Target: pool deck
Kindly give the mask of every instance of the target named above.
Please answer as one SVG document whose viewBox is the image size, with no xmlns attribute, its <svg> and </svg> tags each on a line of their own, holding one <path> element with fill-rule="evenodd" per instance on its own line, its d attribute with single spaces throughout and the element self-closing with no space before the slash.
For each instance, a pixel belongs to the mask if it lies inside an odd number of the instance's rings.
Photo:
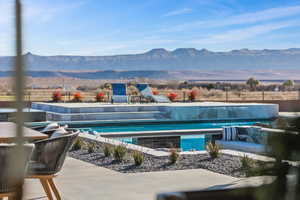
<svg viewBox="0 0 300 200">
<path fill-rule="evenodd" d="M 69 108 L 76 108 L 80 107 L 84 108 L 95 107 L 124 107 L 131 106 L 129 107 L 142 106 L 150 107 L 155 106 L 169 106 L 180 107 L 193 106 L 191 107 L 198 106 L 210 107 L 213 106 L 242 106 L 253 105 L 251 106 L 260 105 L 271 105 L 267 103 L 238 103 L 210 102 L 188 102 L 182 103 L 178 102 L 166 103 L 119 103 L 110 104 L 112 103 L 46 103 L 38 102 L 38 104 L 40 104 L 58 106 Z"/>
<path fill-rule="evenodd" d="M 85 200 L 89 199 L 114 200 L 154 200 L 157 194 L 163 192 L 169 192 L 191 190 L 209 189 L 220 188 L 218 189 L 248 186 L 257 186 L 263 183 L 267 179 L 260 177 L 262 178 L 241 179 L 215 173 L 202 169 L 169 171 L 126 174 L 121 173 L 70 158 L 68 157 L 61 173 L 55 180 L 62 196 L 62 199 L 67 200 Z M 47 199 L 40 183 L 38 180 L 26 180 L 25 185 L 26 190 L 24 199 L 29 200 L 43 200 Z"/>
</svg>

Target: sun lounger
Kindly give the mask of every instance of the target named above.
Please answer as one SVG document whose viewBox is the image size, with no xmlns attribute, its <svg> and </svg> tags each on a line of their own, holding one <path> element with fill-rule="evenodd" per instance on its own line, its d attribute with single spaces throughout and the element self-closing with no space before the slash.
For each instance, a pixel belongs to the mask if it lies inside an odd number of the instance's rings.
<svg viewBox="0 0 300 200">
<path fill-rule="evenodd" d="M 151 89 L 148 84 L 137 84 L 136 87 L 140 92 L 142 96 L 143 97 L 147 99 L 150 99 L 150 101 L 160 103 L 169 103 L 171 102 L 166 96 L 162 95 L 154 95 Z"/>
<path fill-rule="evenodd" d="M 129 101 L 129 99 L 127 95 L 126 94 L 126 84 L 120 83 L 115 83 L 111 84 L 112 86 L 113 95 L 112 96 L 112 103 L 128 103 Z"/>
</svg>

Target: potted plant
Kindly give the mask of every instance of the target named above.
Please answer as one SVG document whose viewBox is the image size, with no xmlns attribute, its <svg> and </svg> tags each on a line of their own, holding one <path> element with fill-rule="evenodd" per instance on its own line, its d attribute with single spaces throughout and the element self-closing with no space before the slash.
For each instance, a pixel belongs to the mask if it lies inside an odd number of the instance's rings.
<svg viewBox="0 0 300 200">
<path fill-rule="evenodd" d="M 74 92 L 73 98 L 73 102 L 82 102 L 83 98 L 83 97 L 80 92 L 76 92 L 75 94 Z"/>
<path fill-rule="evenodd" d="M 194 102 L 196 99 L 198 95 L 198 91 L 197 90 L 193 90 L 188 93 L 188 97 L 189 101 L 190 101 Z"/>
<path fill-rule="evenodd" d="M 53 91 L 52 98 L 53 103 L 54 102 L 58 102 L 62 100 L 62 95 L 60 91 L 55 91 L 54 93 Z"/>
<path fill-rule="evenodd" d="M 153 95 L 159 95 L 159 92 L 156 90 L 154 90 L 152 91 Z"/>
<path fill-rule="evenodd" d="M 178 93 L 170 92 L 172 93 L 168 93 L 168 95 L 167 95 L 170 100 L 170 101 L 174 102 L 178 95 L 176 94 Z"/>
<path fill-rule="evenodd" d="M 103 102 L 105 97 L 105 94 L 103 92 L 99 92 L 99 94 L 98 92 L 95 98 L 97 103 L 98 102 Z"/>
</svg>

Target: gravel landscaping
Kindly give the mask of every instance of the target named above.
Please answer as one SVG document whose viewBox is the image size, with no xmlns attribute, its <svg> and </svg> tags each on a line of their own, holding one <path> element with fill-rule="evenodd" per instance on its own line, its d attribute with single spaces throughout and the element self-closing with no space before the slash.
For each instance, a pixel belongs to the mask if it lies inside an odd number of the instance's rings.
<svg viewBox="0 0 300 200">
<path fill-rule="evenodd" d="M 120 162 L 115 161 L 113 157 L 105 157 L 101 149 L 97 149 L 97 151 L 93 153 L 88 153 L 88 150 L 82 150 L 73 151 L 69 152 L 69 156 L 73 158 L 81 160 L 99 166 L 114 170 L 119 172 L 126 173 L 148 172 L 155 171 L 175 170 L 194 169 L 199 169 L 197 168 L 206 169 L 218 173 L 227 175 L 235 177 L 243 177 L 245 176 L 241 169 L 241 165 L 240 158 L 232 155 L 221 154 L 218 158 L 213 159 L 212 160 L 208 154 L 181 155 L 175 164 L 170 164 L 169 157 L 154 157 L 149 155 L 145 155 L 145 160 L 141 166 L 135 166 L 133 158 L 128 153 L 124 160 Z"/>
</svg>

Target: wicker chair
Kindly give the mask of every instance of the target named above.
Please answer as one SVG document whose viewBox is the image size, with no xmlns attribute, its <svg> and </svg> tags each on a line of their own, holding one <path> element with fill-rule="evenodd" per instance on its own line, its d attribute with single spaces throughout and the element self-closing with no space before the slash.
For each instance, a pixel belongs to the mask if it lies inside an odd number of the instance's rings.
<svg viewBox="0 0 300 200">
<path fill-rule="evenodd" d="M 64 163 L 67 153 L 68 152 L 79 133 L 79 131 L 76 131 L 56 138 L 51 138 L 39 141 L 36 142 L 32 157 L 28 169 L 28 173 L 27 178 L 39 179 L 49 200 L 53 200 L 52 193 L 54 193 L 56 199 L 61 199 L 60 195 L 52 179 L 57 176 L 57 174 L 61 169 Z"/>
<path fill-rule="evenodd" d="M 23 179 L 25 177 L 16 177 L 14 176 L 19 173 L 16 171 L 21 169 L 9 166 L 10 159 L 11 159 L 14 154 L 14 152 L 16 149 L 16 145 L 12 144 L 0 144 L 0 199 L 5 198 L 3 197 L 8 197 L 9 200 L 14 198 L 15 197 L 18 183 L 18 178 L 22 178 Z M 23 155 L 25 159 L 23 159 L 23 163 L 20 165 L 24 171 L 23 175 L 25 175 L 25 171 L 26 168 L 31 154 L 33 149 L 33 145 L 25 145 L 24 148 Z"/>
</svg>

